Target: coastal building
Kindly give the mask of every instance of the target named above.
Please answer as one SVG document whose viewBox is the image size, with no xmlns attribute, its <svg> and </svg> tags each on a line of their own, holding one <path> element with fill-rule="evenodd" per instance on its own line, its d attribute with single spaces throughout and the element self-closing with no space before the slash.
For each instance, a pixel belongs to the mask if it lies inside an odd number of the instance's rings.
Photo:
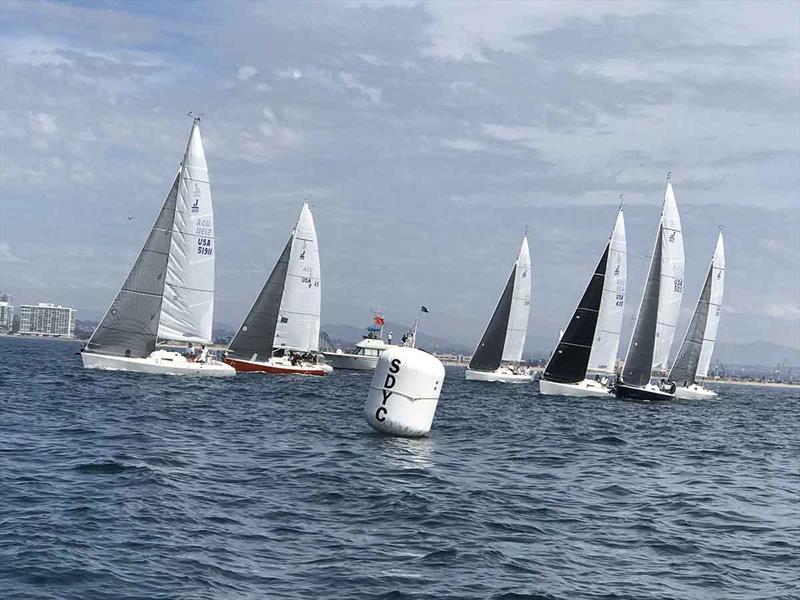
<svg viewBox="0 0 800 600">
<path fill-rule="evenodd" d="M 13 322 L 14 308 L 11 296 L 4 294 L 0 294 L 0 334 L 4 334 L 11 333 Z"/>
<path fill-rule="evenodd" d="M 74 337 L 76 311 L 72 308 L 65 307 L 48 303 L 39 303 L 35 305 L 20 305 L 19 314 L 19 333 L 25 335 L 57 337 Z"/>
</svg>

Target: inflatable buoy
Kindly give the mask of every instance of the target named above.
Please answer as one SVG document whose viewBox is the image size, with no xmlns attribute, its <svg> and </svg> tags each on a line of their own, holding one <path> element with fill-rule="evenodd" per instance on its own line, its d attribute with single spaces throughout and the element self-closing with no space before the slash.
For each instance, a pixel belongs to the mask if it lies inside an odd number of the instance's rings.
<svg viewBox="0 0 800 600">
<path fill-rule="evenodd" d="M 365 406 L 365 417 L 370 426 L 380 432 L 400 436 L 414 437 L 425 435 L 430 431 L 445 375 L 444 367 L 438 359 L 430 354 L 413 348 L 396 346 L 386 350 L 380 356 L 370 387 Z"/>
</svg>

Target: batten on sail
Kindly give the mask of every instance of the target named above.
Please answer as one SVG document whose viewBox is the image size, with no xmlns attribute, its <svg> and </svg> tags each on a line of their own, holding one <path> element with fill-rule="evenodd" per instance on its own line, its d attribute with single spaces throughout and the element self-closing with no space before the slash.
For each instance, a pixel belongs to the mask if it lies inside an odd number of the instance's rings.
<svg viewBox="0 0 800 600">
<path fill-rule="evenodd" d="M 214 281 L 214 222 L 208 171 L 197 119 L 190 135 L 180 173 L 169 255 L 158 334 L 160 339 L 200 342 L 212 340 Z"/>
</svg>

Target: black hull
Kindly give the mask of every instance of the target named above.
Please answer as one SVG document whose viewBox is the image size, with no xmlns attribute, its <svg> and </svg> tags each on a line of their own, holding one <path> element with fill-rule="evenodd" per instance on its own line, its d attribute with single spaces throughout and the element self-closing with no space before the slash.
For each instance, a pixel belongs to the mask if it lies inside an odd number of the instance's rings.
<svg viewBox="0 0 800 600">
<path fill-rule="evenodd" d="M 615 387 L 615 394 L 619 399 L 646 401 L 648 402 L 655 401 L 675 400 L 675 394 L 659 391 L 658 392 L 645 389 L 641 387 L 618 383 Z"/>
</svg>

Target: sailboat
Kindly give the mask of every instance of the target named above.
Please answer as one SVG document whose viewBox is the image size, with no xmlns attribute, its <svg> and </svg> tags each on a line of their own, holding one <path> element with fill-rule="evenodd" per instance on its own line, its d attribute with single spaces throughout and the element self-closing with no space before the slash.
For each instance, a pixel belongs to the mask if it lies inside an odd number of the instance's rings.
<svg viewBox="0 0 800 600">
<path fill-rule="evenodd" d="M 215 248 L 212 205 L 207 166 L 200 131 L 200 118 L 194 118 L 184 157 L 168 195 L 143 247 L 120 290 L 80 354 L 85 368 L 168 374 L 184 374 L 218 376 L 235 375 L 234 369 L 222 362 L 207 358 L 195 361 L 180 353 L 157 347 L 159 341 L 190 343 L 209 343 L 212 338 Z"/>
<path fill-rule="evenodd" d="M 532 375 L 527 368 L 520 365 L 527 331 L 531 297 L 531 285 L 530 272 L 531 262 L 526 232 L 523 238 L 520 250 L 509 278 L 493 314 L 473 355 L 465 374 L 466 380 L 513 382 L 526 382 L 532 380 Z"/>
<path fill-rule="evenodd" d="M 704 387 L 697 381 L 698 377 L 703 378 L 707 376 L 714 347 L 720 318 L 724 286 L 725 268 L 724 245 L 721 231 L 717 239 L 714 253 L 701 294 L 677 356 L 668 377 L 677 384 L 676 397 L 682 399 L 711 399 L 717 396 L 715 392 Z"/>
<path fill-rule="evenodd" d="M 619 398 L 650 401 L 674 398 L 675 384 L 662 377 L 674 336 L 683 292 L 684 254 L 681 224 L 673 189 L 668 175 L 667 186 L 659 225 L 646 283 L 639 309 L 634 330 L 626 356 L 621 378 L 616 382 L 615 391 Z M 659 378 L 656 384 L 651 382 L 654 372 Z"/>
<path fill-rule="evenodd" d="M 321 300 L 321 281 L 318 243 L 312 213 L 306 201 L 301 210 L 297 223 L 264 286 L 231 342 L 224 361 L 240 372 L 261 372 L 281 374 L 323 375 L 333 369 L 329 366 L 318 362 Z"/>
<path fill-rule="evenodd" d="M 608 396 L 612 394 L 610 382 L 614 374 L 623 318 L 626 281 L 626 242 L 623 212 L 620 207 L 613 231 L 599 262 L 575 311 L 547 365 L 539 382 L 540 394 L 586 397 L 591 396 Z M 588 378 L 587 371 L 595 372 L 596 378 Z"/>
</svg>

